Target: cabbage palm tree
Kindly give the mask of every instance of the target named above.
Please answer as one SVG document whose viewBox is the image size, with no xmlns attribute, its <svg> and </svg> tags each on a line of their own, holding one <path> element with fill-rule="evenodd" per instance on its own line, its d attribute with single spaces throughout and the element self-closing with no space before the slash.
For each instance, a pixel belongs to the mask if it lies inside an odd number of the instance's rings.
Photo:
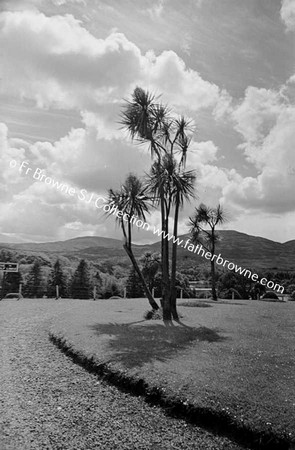
<svg viewBox="0 0 295 450">
<path fill-rule="evenodd" d="M 177 246 L 179 211 L 183 205 L 184 201 L 189 199 L 194 193 L 195 171 L 191 170 L 185 171 L 181 165 L 175 159 L 173 154 L 168 153 L 163 157 L 161 161 L 153 164 L 148 180 L 148 192 L 152 194 L 154 202 L 158 202 L 163 192 L 165 219 L 162 228 L 164 235 L 168 233 L 168 219 L 173 206 L 174 208 L 173 239 L 172 246 L 171 277 L 169 274 L 169 243 L 168 239 L 163 239 L 163 250 L 162 259 L 164 262 L 162 270 L 164 271 L 163 282 L 163 288 L 164 292 L 163 299 L 163 314 L 168 310 L 168 314 L 164 317 L 168 320 L 169 311 L 174 320 L 178 320 L 178 316 L 176 306 L 176 280 L 177 258 Z"/>
<path fill-rule="evenodd" d="M 168 155 L 165 155 L 163 158 L 157 161 L 152 165 L 150 173 L 147 180 L 148 193 L 152 196 L 153 203 L 156 205 L 160 204 L 161 212 L 161 226 L 162 230 L 161 239 L 161 250 L 162 272 L 162 298 L 161 302 L 163 310 L 163 321 L 171 321 L 170 288 L 169 261 L 169 242 L 166 237 L 169 231 L 169 216 L 171 208 L 171 199 L 170 190 L 171 186 L 168 168 Z"/>
<path fill-rule="evenodd" d="M 169 270 L 169 249 L 167 235 L 169 228 L 169 216 L 172 206 L 175 205 L 174 228 L 177 233 L 178 214 L 182 199 L 189 197 L 193 189 L 188 189 L 187 194 L 182 197 L 180 192 L 183 186 L 174 182 L 180 175 L 180 171 L 184 169 L 190 141 L 190 123 L 184 117 L 174 118 L 167 107 L 158 102 L 154 95 L 138 87 L 134 91 L 130 101 L 126 101 L 122 112 L 121 121 L 123 128 L 129 132 L 132 139 L 141 144 L 149 144 L 152 159 L 154 159 L 149 178 L 149 189 L 153 194 L 154 202 L 160 206 L 162 231 L 161 240 L 162 272 L 162 295 L 163 317 L 164 321 L 171 321 L 171 288 Z M 173 270 L 171 274 L 171 280 L 175 279 L 176 268 L 176 250 L 175 245 L 172 260 Z"/>
<path fill-rule="evenodd" d="M 123 247 L 131 261 L 132 264 L 142 283 L 144 291 L 152 308 L 155 310 L 159 309 L 159 308 L 153 297 L 140 269 L 133 253 L 132 244 L 132 217 L 135 216 L 139 220 L 146 221 L 146 214 L 149 210 L 150 201 L 146 193 L 146 189 L 143 185 L 140 179 L 133 174 L 129 174 L 120 189 L 116 191 L 110 189 L 108 193 L 108 204 L 118 208 L 122 213 L 120 216 L 116 215 L 116 219 L 119 223 L 123 233 L 124 239 Z M 112 213 L 112 209 L 106 214 L 111 215 Z"/>
<path fill-rule="evenodd" d="M 216 232 L 216 226 L 224 223 L 227 219 L 224 211 L 220 204 L 215 208 L 211 208 L 202 203 L 195 209 L 194 216 L 189 218 L 190 230 L 193 243 L 201 243 L 206 250 L 210 252 L 212 256 L 215 254 L 215 250 L 216 244 L 219 240 L 219 236 Z M 215 260 L 211 258 L 211 272 L 212 294 L 213 300 L 217 301 L 215 268 Z M 203 227 L 209 228 L 209 230 Z"/>
</svg>

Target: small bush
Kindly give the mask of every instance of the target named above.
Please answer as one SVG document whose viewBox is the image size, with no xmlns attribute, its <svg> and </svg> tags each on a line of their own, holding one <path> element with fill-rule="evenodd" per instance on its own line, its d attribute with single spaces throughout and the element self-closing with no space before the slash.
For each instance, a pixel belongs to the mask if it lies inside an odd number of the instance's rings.
<svg viewBox="0 0 295 450">
<path fill-rule="evenodd" d="M 116 279 L 114 276 L 106 274 L 102 274 L 102 278 L 101 291 L 100 293 L 103 298 L 108 299 L 113 296 L 122 296 L 123 292 L 121 280 Z"/>
<path fill-rule="evenodd" d="M 277 294 L 271 291 L 267 291 L 262 297 L 264 299 L 279 299 L 277 295 L 275 295 Z"/>
<path fill-rule="evenodd" d="M 295 301 L 295 289 L 291 294 L 289 300 L 294 301 Z"/>
<path fill-rule="evenodd" d="M 162 314 L 162 310 L 160 309 L 158 310 L 149 310 L 145 312 L 143 317 L 144 317 L 145 320 L 162 320 L 163 316 Z"/>
<path fill-rule="evenodd" d="M 163 318 L 163 312 L 161 308 L 158 310 L 149 310 L 145 312 L 143 317 L 144 317 L 145 320 L 162 320 Z M 178 313 L 179 318 L 181 318 L 183 317 L 182 314 L 179 313 L 179 310 Z"/>
</svg>

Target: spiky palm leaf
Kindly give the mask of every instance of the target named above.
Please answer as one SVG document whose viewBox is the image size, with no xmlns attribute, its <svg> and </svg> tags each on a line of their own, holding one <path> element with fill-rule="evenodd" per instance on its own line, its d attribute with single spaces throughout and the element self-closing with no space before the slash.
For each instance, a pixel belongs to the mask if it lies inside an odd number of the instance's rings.
<svg viewBox="0 0 295 450">
<path fill-rule="evenodd" d="M 136 87 L 132 95 L 131 101 L 126 101 L 126 104 L 121 114 L 121 120 L 120 122 L 123 126 L 130 134 L 132 139 L 137 139 L 139 143 L 144 143 L 149 142 L 152 155 L 152 157 L 155 152 L 159 159 L 161 152 L 166 150 L 161 143 L 162 128 L 167 121 L 168 115 L 168 110 L 164 105 L 157 103 L 155 96 L 139 87 Z"/>
<path fill-rule="evenodd" d="M 163 193 L 164 193 L 166 197 L 170 197 L 171 202 L 173 203 L 175 199 L 175 194 L 178 193 L 181 206 L 185 201 L 194 196 L 194 185 L 196 177 L 194 169 L 186 171 L 179 167 L 179 165 L 173 156 L 174 155 L 166 154 L 162 160 L 154 163 L 148 177 L 148 192 L 152 194 L 156 204 Z"/>
<path fill-rule="evenodd" d="M 108 192 L 108 203 L 118 207 L 118 210 L 122 211 L 123 214 L 128 214 L 130 220 L 133 214 L 136 217 L 141 220 L 146 220 L 146 215 L 149 211 L 150 205 L 151 204 L 150 199 L 147 194 L 147 187 L 145 187 L 140 179 L 133 174 L 129 174 L 126 179 L 124 183 L 119 190 L 115 191 L 111 188 Z M 121 226 L 123 225 L 123 217 L 117 217 L 116 215 L 116 220 L 120 222 Z M 111 210 L 110 212 L 106 212 L 107 216 L 108 215 L 112 214 Z"/>
<path fill-rule="evenodd" d="M 191 121 L 187 119 L 183 116 L 181 116 L 177 119 L 175 119 L 174 123 L 175 135 L 174 139 L 174 143 L 176 143 L 178 152 L 180 152 L 181 156 L 181 159 L 179 165 L 185 166 L 186 163 L 187 153 L 191 140 L 191 139 L 188 134 L 189 133 L 193 131 L 192 127 L 191 126 Z"/>
<path fill-rule="evenodd" d="M 198 208 L 195 208 L 195 212 L 194 216 L 189 218 L 190 232 L 193 241 L 197 242 L 201 242 L 203 240 L 208 244 L 214 244 L 220 239 L 218 234 L 205 230 L 204 227 L 209 226 L 211 230 L 215 228 L 218 224 L 223 224 L 227 219 L 226 215 L 223 209 L 220 204 L 216 208 L 212 208 L 202 203 L 201 203 Z"/>
</svg>

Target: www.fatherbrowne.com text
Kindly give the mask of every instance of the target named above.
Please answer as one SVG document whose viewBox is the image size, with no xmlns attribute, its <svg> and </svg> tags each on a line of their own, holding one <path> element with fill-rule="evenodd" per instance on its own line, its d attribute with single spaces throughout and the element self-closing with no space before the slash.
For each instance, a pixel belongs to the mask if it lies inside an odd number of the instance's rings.
<svg viewBox="0 0 295 450">
<path fill-rule="evenodd" d="M 231 270 L 238 274 L 246 276 L 254 282 L 258 282 L 262 285 L 266 286 L 267 288 L 275 290 L 280 293 L 284 293 L 284 287 L 264 278 L 259 279 L 259 275 L 247 269 L 240 267 L 226 259 L 222 258 L 221 254 L 216 255 L 204 249 L 201 243 L 194 245 L 190 239 L 184 240 L 179 238 L 175 238 L 173 234 L 165 233 L 160 229 L 154 226 L 152 229 L 153 234 L 173 242 L 185 249 L 191 252 L 201 256 L 208 260 L 214 261 L 215 259 L 216 264 L 221 265 L 229 270 Z M 110 214 L 112 214 L 125 221 L 129 221 L 129 215 L 119 210 L 117 206 L 105 203 L 104 205 L 97 206 Z M 137 218 L 136 216 L 132 215 L 130 219 L 130 222 L 138 227 L 149 231 L 151 228 L 149 224 Z"/>
<path fill-rule="evenodd" d="M 101 209 L 106 213 L 115 215 L 118 218 L 125 221 L 129 221 L 134 225 L 147 231 L 151 230 L 150 225 L 137 217 L 124 212 L 120 210 L 115 205 L 108 203 L 105 197 L 92 193 L 88 197 L 88 193 L 86 189 L 82 189 L 78 191 L 75 188 L 60 182 L 51 177 L 47 176 L 43 169 L 37 168 L 35 170 L 30 167 L 27 161 L 23 161 L 19 167 L 19 172 L 31 175 L 35 180 L 43 182 L 50 187 L 54 187 L 61 192 L 73 196 L 77 195 L 80 200 L 88 204 L 93 203 L 97 209 Z M 173 242 L 185 249 L 191 252 L 201 256 L 208 260 L 213 261 L 217 264 L 248 278 L 280 293 L 284 293 L 284 287 L 264 278 L 259 279 L 259 275 L 237 265 L 224 258 L 219 254 L 217 255 L 205 250 L 201 243 L 194 245 L 190 239 L 184 240 L 176 237 L 169 233 L 165 233 L 154 225 L 152 230 L 153 234 Z M 14 160 L 10 160 L 10 167 L 15 168 L 18 163 Z"/>
</svg>

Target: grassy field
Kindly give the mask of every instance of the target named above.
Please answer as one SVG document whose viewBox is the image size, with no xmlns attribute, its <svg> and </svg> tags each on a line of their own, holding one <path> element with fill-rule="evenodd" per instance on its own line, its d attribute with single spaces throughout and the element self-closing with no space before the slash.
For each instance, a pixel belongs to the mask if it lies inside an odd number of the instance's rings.
<svg viewBox="0 0 295 450">
<path fill-rule="evenodd" d="M 159 387 L 167 397 L 204 408 L 208 408 L 226 414 L 242 424 L 255 430 L 271 431 L 294 440 L 295 407 L 294 385 L 295 363 L 295 302 L 281 303 L 250 301 L 224 301 L 216 303 L 201 301 L 183 302 L 179 307 L 182 322 L 178 325 L 166 328 L 160 320 L 147 321 L 143 320 L 143 312 L 148 309 L 146 299 L 84 301 L 64 300 L 60 302 L 68 302 L 68 313 L 58 318 L 52 325 L 52 330 L 55 335 L 65 339 L 68 345 L 76 351 L 100 363 L 105 362 L 115 370 L 119 370 L 133 377 L 143 378 L 149 385 Z M 60 303 L 56 301 L 55 308 L 59 308 Z M 198 302 L 200 307 L 193 307 Z"/>
</svg>

